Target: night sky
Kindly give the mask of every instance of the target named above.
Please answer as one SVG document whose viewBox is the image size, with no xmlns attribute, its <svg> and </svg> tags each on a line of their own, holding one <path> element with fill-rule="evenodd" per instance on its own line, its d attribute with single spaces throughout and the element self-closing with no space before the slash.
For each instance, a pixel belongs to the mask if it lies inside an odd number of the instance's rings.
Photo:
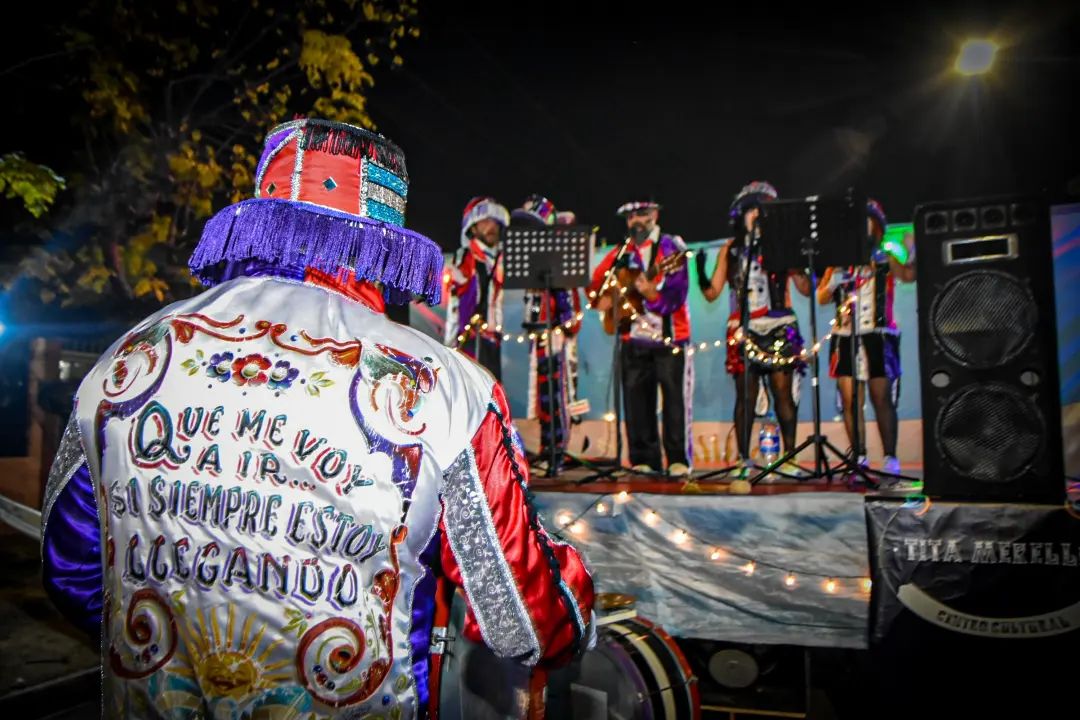
<svg viewBox="0 0 1080 720">
<path fill-rule="evenodd" d="M 381 130 L 405 149 L 412 178 L 407 223 L 451 248 L 456 245 L 461 208 L 472 195 L 492 193 L 511 208 L 536 191 L 610 235 L 621 231 L 613 210 L 633 195 L 650 194 L 665 205 L 660 224 L 694 242 L 726 235 L 726 211 L 732 195 L 750 179 L 769 179 L 785 198 L 831 192 L 853 185 L 882 200 L 892 222 L 909 220 L 917 202 L 1045 188 L 1063 199 L 1069 180 L 1080 175 L 1080 123 L 1069 112 L 1080 87 L 1080 18 L 1075 3 L 904 3 L 882 11 L 870 4 L 828 9 L 757 4 L 738 9 L 693 9 L 690 3 L 656 2 L 649 11 L 622 4 L 582 12 L 574 3 L 427 3 L 423 9 L 423 37 L 407 46 L 404 69 L 378 77 L 370 106 Z M 989 76 L 970 80 L 950 71 L 961 40 L 988 33 L 1007 43 Z"/>
<path fill-rule="evenodd" d="M 613 211 L 632 196 L 653 194 L 665 207 L 660 224 L 690 241 L 714 239 L 727 233 L 726 211 L 733 194 L 750 179 L 767 179 L 787 198 L 857 187 L 882 201 L 892 221 L 908 220 L 917 202 L 1046 188 L 1064 200 L 1067 185 L 1080 177 L 1080 123 L 1071 111 L 1080 87 L 1080 2 L 1064 0 L 1029 2 L 903 2 L 882 9 L 874 4 L 657 2 L 641 3 L 516 2 L 420 0 L 422 37 L 404 42 L 402 69 L 376 68 L 369 108 L 381 131 L 405 149 L 411 177 L 407 225 L 455 248 L 463 205 L 472 195 L 492 194 L 513 208 L 532 192 L 543 194 L 611 237 L 623 230 Z M 0 27 L 6 128 L 0 153 L 16 149 L 65 173 L 82 141 L 71 129 L 69 106 L 77 101 L 57 81 L 57 42 L 49 33 L 76 4 L 62 0 L 58 6 L 37 3 L 26 7 L 27 19 Z M 1005 45 L 988 77 L 962 78 L 950 70 L 963 38 L 993 34 Z M 15 202 L 0 207 L 1 220 L 19 217 Z"/>
</svg>

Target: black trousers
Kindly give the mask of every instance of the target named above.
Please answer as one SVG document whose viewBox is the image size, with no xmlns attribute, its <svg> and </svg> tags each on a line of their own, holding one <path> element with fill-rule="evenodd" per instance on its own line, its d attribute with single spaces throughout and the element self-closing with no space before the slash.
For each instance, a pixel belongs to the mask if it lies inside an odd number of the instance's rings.
<svg viewBox="0 0 1080 720">
<path fill-rule="evenodd" d="M 465 353 L 491 372 L 497 382 L 501 382 L 501 343 L 484 337 L 477 338 L 473 337 L 466 342 L 463 349 Z M 479 353 L 477 358 L 477 349 Z"/>
<path fill-rule="evenodd" d="M 668 346 L 652 346 L 623 342 L 620 352 L 623 400 L 630 461 L 632 465 L 645 464 L 658 471 L 664 469 L 657 420 L 657 388 L 663 393 L 663 450 L 669 465 L 676 463 L 689 465 L 688 424 L 687 410 L 689 399 L 683 393 L 689 392 L 685 352 L 674 354 Z"/>
</svg>

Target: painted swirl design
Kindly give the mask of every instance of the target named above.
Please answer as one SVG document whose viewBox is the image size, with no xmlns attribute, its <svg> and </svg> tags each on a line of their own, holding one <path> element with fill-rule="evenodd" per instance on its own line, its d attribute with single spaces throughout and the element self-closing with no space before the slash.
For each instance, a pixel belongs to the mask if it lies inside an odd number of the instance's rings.
<svg viewBox="0 0 1080 720">
<path fill-rule="evenodd" d="M 125 678 L 141 678 L 149 676 L 165 665 L 172 657 L 176 649 L 178 638 L 176 623 L 172 611 L 165 599 L 152 589 L 143 589 L 134 593 L 129 601 L 125 623 L 118 637 L 110 637 L 110 664 L 117 676 Z"/>
</svg>

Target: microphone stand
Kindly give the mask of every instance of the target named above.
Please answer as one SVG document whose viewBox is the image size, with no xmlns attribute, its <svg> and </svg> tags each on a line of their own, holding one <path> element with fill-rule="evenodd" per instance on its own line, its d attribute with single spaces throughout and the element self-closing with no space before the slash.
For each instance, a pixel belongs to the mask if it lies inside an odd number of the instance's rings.
<svg viewBox="0 0 1080 720">
<path fill-rule="evenodd" d="M 622 464 L 623 445 L 622 426 L 623 409 L 622 404 L 622 364 L 621 360 L 622 334 L 621 328 L 617 322 L 614 331 L 612 370 L 615 440 L 616 446 L 614 460 L 589 461 L 589 465 L 596 467 L 610 466 L 576 481 L 575 485 L 587 484 L 605 478 L 614 480 L 616 475 L 626 471 Z M 626 252 L 628 246 L 625 240 L 600 285 L 602 289 L 609 283 L 617 271 L 618 264 Z M 612 298 L 613 307 L 608 311 L 614 313 L 618 318 L 618 311 L 615 303 L 623 302 L 621 295 L 617 295 Z"/>
<path fill-rule="evenodd" d="M 865 473 L 849 455 L 842 452 L 822 433 L 821 424 L 819 370 L 818 353 L 812 353 L 811 358 L 812 411 L 813 433 L 802 442 L 790 450 L 769 467 L 764 469 L 749 480 L 751 485 L 757 484 L 776 467 L 793 460 L 806 448 L 813 445 L 815 453 L 815 464 L 814 471 L 810 477 L 800 478 L 804 481 L 825 477 L 828 484 L 832 483 L 833 474 L 840 468 L 846 468 L 856 473 Z M 802 241 L 803 247 L 802 251 L 806 258 L 806 271 L 811 281 L 811 291 L 809 295 L 811 335 L 815 342 L 817 337 L 816 302 L 817 277 L 814 258 L 817 253 L 815 239 L 804 237 Z M 824 452 L 827 448 L 839 458 L 839 463 L 834 467 L 830 466 Z"/>
<path fill-rule="evenodd" d="M 742 334 L 740 345 L 743 371 L 742 376 L 744 403 L 744 418 L 747 435 L 746 447 L 749 455 L 750 439 L 752 435 L 753 407 L 756 401 L 749 398 L 749 390 L 750 386 L 749 375 L 751 371 L 747 349 L 750 317 L 749 300 L 749 285 L 751 270 L 760 237 L 760 216 L 754 220 L 753 230 L 748 234 L 747 240 L 744 244 L 743 256 L 739 258 L 739 287 L 736 293 L 736 298 L 739 305 L 739 330 Z M 736 464 L 715 470 L 698 477 L 697 480 L 706 480 L 727 474 L 739 466 Z M 738 447 L 740 438 L 737 431 L 736 443 Z M 749 461 L 749 457 L 740 460 Z M 728 263 L 732 259 L 729 254 Z"/>
</svg>

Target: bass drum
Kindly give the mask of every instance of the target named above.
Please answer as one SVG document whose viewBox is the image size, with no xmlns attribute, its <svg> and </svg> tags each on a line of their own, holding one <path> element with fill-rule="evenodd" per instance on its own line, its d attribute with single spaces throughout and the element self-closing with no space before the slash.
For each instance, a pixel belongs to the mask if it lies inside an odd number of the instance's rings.
<svg viewBox="0 0 1080 720">
<path fill-rule="evenodd" d="M 531 668 L 497 656 L 484 645 L 471 642 L 464 637 L 463 632 L 466 610 L 466 604 L 460 591 L 455 591 L 453 595 L 447 627 L 447 642 L 442 656 L 438 695 L 438 720 L 518 720 L 529 716 L 529 687 L 532 676 Z"/>
<path fill-rule="evenodd" d="M 696 680 L 685 657 L 674 640 L 661 628 L 641 616 L 607 622 L 599 629 L 597 647 L 566 668 L 550 673 L 547 687 L 547 717 L 582 720 L 700 720 L 700 698 Z"/>
<path fill-rule="evenodd" d="M 462 635 L 466 606 L 459 592 L 454 594 L 448 626 L 448 641 L 442 662 L 438 692 L 439 720 L 517 720 L 523 718 L 547 718 L 551 720 L 700 720 L 700 700 L 696 681 L 687 660 L 673 639 L 661 628 L 643 618 L 623 613 L 608 619 L 600 614 L 597 646 L 566 667 L 548 672 L 542 702 L 530 701 L 530 684 L 535 682 L 533 669 L 494 655 L 487 647 L 467 641 Z"/>
</svg>

